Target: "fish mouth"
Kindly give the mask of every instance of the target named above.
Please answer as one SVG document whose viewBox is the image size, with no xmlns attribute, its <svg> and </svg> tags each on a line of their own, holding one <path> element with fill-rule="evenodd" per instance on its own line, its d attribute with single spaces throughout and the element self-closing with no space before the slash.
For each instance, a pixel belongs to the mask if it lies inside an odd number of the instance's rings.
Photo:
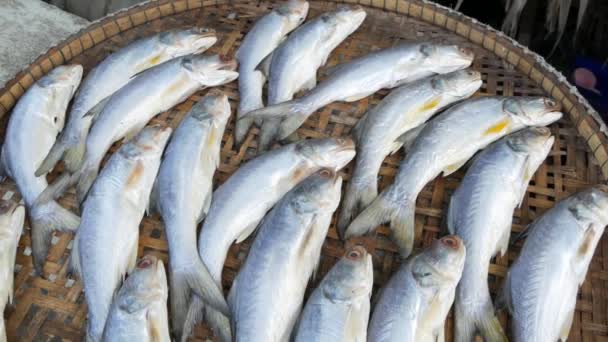
<svg viewBox="0 0 608 342">
<path fill-rule="evenodd" d="M 454 235 L 450 235 L 442 238 L 439 240 L 442 245 L 447 248 L 454 250 L 459 250 L 462 245 L 462 240 L 458 237 Z"/>
<path fill-rule="evenodd" d="M 234 71 L 238 68 L 238 63 L 236 59 L 227 56 L 223 54 L 219 54 L 219 61 L 218 66 L 215 70 L 226 71 Z"/>
<path fill-rule="evenodd" d="M 360 260 L 368 255 L 367 251 L 363 246 L 359 245 L 355 245 L 347 251 L 345 257 L 350 260 L 356 261 Z"/>
</svg>

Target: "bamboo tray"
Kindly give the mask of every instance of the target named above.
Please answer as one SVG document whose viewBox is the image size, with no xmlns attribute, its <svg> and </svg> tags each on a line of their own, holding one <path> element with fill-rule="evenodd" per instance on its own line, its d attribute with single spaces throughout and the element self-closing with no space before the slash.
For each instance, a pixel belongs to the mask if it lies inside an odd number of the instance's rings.
<svg viewBox="0 0 608 342">
<path fill-rule="evenodd" d="M 606 127 L 598 116 L 566 81 L 540 58 L 498 32 L 467 17 L 432 3 L 418 0 L 360 0 L 369 14 L 364 24 L 332 54 L 327 67 L 402 41 L 429 41 L 456 43 L 473 48 L 476 54 L 473 68 L 482 72 L 484 84 L 478 96 L 489 94 L 510 95 L 548 95 L 562 103 L 566 116 L 550 127 L 557 138 L 549 157 L 534 176 L 521 208 L 515 212 L 513 232 L 517 232 L 560 199 L 591 184 L 605 183 L 608 175 L 608 142 Z M 273 2 L 177 0 L 160 0 L 134 7 L 98 21 L 44 54 L 0 90 L 0 120 L 5 128 L 11 108 L 29 86 L 55 66 L 67 63 L 82 63 L 86 72 L 112 52 L 138 38 L 171 28 L 197 26 L 212 27 L 218 31 L 219 41 L 210 51 L 233 55 L 254 21 L 272 8 Z M 19 245 L 15 278 L 15 304 L 5 311 L 9 341 L 83 340 L 86 322 L 86 307 L 80 281 L 67 278 L 68 258 L 72 244 L 71 234 L 56 234 L 45 268 L 48 279 L 33 276 L 29 233 L 24 233 Z M 604 234 L 579 294 L 570 341 L 608 341 L 608 237 Z M 450 196 L 464 174 L 462 170 L 446 178 L 439 178 L 427 186 L 418 198 L 416 224 L 416 248 L 427 246 L 441 231 L 443 214 Z M 376 104 L 388 91 L 381 92 L 355 103 L 336 103 L 322 109 L 308 120 L 299 130 L 301 137 L 346 136 L 369 106 Z M 373 255 L 375 289 L 384 284 L 399 265 L 395 245 L 388 239 L 388 230 L 384 226 L 374 235 L 358 239 Z M 216 175 L 216 186 L 223 182 L 244 162 L 255 156 L 258 130 L 252 130 L 240 150 L 235 150 L 231 134 L 234 127 L 234 115 L 226 130 L 221 151 L 221 164 Z M 167 247 L 162 224 L 157 215 L 142 220 L 139 253 L 152 253 L 167 261 Z M 314 287 L 343 253 L 344 247 L 333 226 L 324 244 L 319 275 L 309 286 Z M 223 285 L 227 292 L 253 241 L 249 240 L 231 247 L 225 267 Z M 511 247 L 507 256 L 496 259 L 490 268 L 490 288 L 496 291 L 522 244 Z M 206 91 L 202 91 L 152 121 L 176 127 L 187 111 Z M 392 182 L 402 156 L 398 154 L 386 159 L 381 171 L 380 189 Z M 336 2 L 311 1 L 309 18 L 336 7 Z M 0 184 L 0 197 L 20 199 L 13 182 Z M 239 96 L 235 81 L 222 88 L 228 94 L 234 113 Z M 199 323 L 194 332 L 194 340 L 213 338 L 209 328 Z M 71 191 L 60 203 L 75 210 L 74 196 Z M 452 341 L 452 321 L 449 317 L 446 327 L 447 340 Z M 508 324 L 508 316 L 503 314 L 499 317 L 504 325 Z M 347 181 L 351 168 L 346 168 L 343 172 Z"/>
</svg>

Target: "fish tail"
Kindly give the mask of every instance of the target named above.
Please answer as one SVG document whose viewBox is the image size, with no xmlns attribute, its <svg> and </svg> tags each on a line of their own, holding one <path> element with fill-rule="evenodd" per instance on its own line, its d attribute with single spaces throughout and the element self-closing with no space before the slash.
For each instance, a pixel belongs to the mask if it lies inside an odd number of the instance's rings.
<svg viewBox="0 0 608 342">
<path fill-rule="evenodd" d="M 220 289 L 204 264 L 197 258 L 195 263 L 180 267 L 176 267 L 172 268 L 171 275 L 172 305 L 174 310 L 173 327 L 179 327 L 183 326 L 187 315 L 186 306 L 191 290 L 208 305 L 218 310 L 225 315 L 229 315 L 228 306 Z"/>
<path fill-rule="evenodd" d="M 275 140 L 279 132 L 279 128 L 281 123 L 280 120 L 274 119 L 268 119 L 263 122 L 261 129 L 259 142 L 258 147 L 259 152 L 268 150 L 272 144 Z"/>
<path fill-rule="evenodd" d="M 84 158 L 85 151 L 86 147 L 86 139 L 80 139 L 76 144 L 70 145 L 66 147 L 63 159 L 65 164 L 65 166 L 68 171 L 73 173 L 77 171 L 80 167 Z"/>
<path fill-rule="evenodd" d="M 232 336 L 229 319 L 220 312 L 204 304 L 204 302 L 197 296 L 192 296 L 192 300 L 188 308 L 181 335 L 176 333 L 177 341 L 186 342 L 192 331 L 193 326 L 204 318 L 221 342 L 232 342 Z"/>
<path fill-rule="evenodd" d="M 466 342 L 473 341 L 478 332 L 483 337 L 485 341 L 498 342 L 504 342 L 508 341 L 500 323 L 494 313 L 492 304 L 489 298 L 487 302 L 481 305 L 475 305 L 465 304 L 457 300 L 455 307 L 455 342 Z"/>
<path fill-rule="evenodd" d="M 54 167 L 63 157 L 66 150 L 67 146 L 66 142 L 60 136 L 55 142 L 51 148 L 49 152 L 36 171 L 35 176 L 39 177 L 46 174 L 51 171 Z"/>
<path fill-rule="evenodd" d="M 369 181 L 361 182 L 354 177 L 349 183 L 340 213 L 337 226 L 340 237 L 344 238 L 345 232 L 354 217 L 360 213 L 361 209 L 369 206 L 377 196 L 377 183 L 375 179 Z"/>
<path fill-rule="evenodd" d="M 282 120 L 278 134 L 278 139 L 285 139 L 305 122 L 308 117 L 317 109 L 309 106 L 300 99 L 296 99 L 254 110 L 247 113 L 242 117 L 260 118 L 265 120 L 270 119 L 278 119 Z"/>
<path fill-rule="evenodd" d="M 76 189 L 77 200 L 79 204 L 82 204 L 89 190 L 92 185 L 98 174 L 98 166 L 91 166 L 90 164 L 86 164 L 78 173 L 79 177 Z"/>
<path fill-rule="evenodd" d="M 362 235 L 372 230 L 377 226 L 385 222 L 390 221 L 391 235 L 394 241 L 397 245 L 400 253 L 403 257 L 408 257 L 412 250 L 414 239 L 415 207 L 415 200 L 411 200 L 406 195 L 402 203 L 397 203 L 389 199 L 390 191 L 384 191 L 381 195 L 376 198 L 350 225 L 347 229 L 345 235 L 346 238 Z"/>
<path fill-rule="evenodd" d="M 42 274 L 43 266 L 50 247 L 52 234 L 53 231 L 73 231 L 77 229 L 80 223 L 80 218 L 71 212 L 61 206 L 54 200 L 43 202 L 37 200 L 30 209 L 30 216 L 32 240 L 32 245 L 34 266 L 35 270 L 38 274 Z"/>
<path fill-rule="evenodd" d="M 241 145 L 244 141 L 250 128 L 254 122 L 254 118 L 241 118 L 236 121 L 234 139 L 234 144 L 236 149 L 239 150 Z"/>
</svg>

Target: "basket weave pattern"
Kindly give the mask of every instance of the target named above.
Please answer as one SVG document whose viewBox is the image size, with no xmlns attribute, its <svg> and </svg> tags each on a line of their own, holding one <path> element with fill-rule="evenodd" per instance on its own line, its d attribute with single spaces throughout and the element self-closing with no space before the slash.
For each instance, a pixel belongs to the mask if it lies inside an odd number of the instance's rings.
<svg viewBox="0 0 608 342">
<path fill-rule="evenodd" d="M 357 2 L 367 7 L 368 17 L 360 28 L 333 52 L 326 66 L 329 67 L 401 41 L 429 41 L 459 44 L 472 48 L 477 55 L 472 68 L 482 72 L 484 84 L 478 95 L 548 95 L 562 103 L 566 117 L 550 127 L 556 139 L 551 154 L 532 179 L 522 206 L 515 213 L 513 232 L 517 232 L 564 197 L 591 184 L 604 183 L 608 174 L 608 140 L 601 124 L 591 115 L 592 111 L 552 70 L 507 38 L 468 18 L 430 3 L 413 0 L 371 0 Z M 95 23 L 46 53 L 0 90 L 0 118 L 4 128 L 11 109 L 27 88 L 55 66 L 67 63 L 80 63 L 88 71 L 108 55 L 138 38 L 168 29 L 196 26 L 212 27 L 217 30 L 219 41 L 210 51 L 232 56 L 254 21 L 273 7 L 272 2 L 178 0 L 174 1 L 155 1 L 123 11 Z M 72 234 L 56 234 L 45 268 L 47 279 L 33 276 L 29 232 L 19 242 L 15 280 L 15 304 L 5 311 L 9 341 L 54 340 L 82 340 L 86 324 L 86 307 L 81 282 L 68 276 L 68 259 L 72 244 Z M 598 246 L 585 281 L 579 293 L 570 341 L 608 341 L 608 238 L 605 234 Z M 462 170 L 446 178 L 439 178 L 425 187 L 417 200 L 416 233 L 416 249 L 426 246 L 442 232 L 444 213 L 451 195 L 464 175 Z M 383 91 L 355 103 L 335 103 L 320 110 L 299 129 L 300 136 L 312 138 L 347 135 L 368 107 L 377 104 L 388 91 Z M 346 244 L 363 243 L 373 256 L 375 289 L 384 284 L 399 265 L 396 247 L 388 237 L 388 228 L 382 227 L 373 235 L 355 239 Z M 234 114 L 224 135 L 221 153 L 221 164 L 215 176 L 216 186 L 224 181 L 243 163 L 255 156 L 258 131 L 254 127 L 238 152 L 233 145 Z M 146 217 L 141 225 L 139 255 L 150 252 L 167 261 L 167 247 L 162 222 L 158 216 Z M 317 278 L 309 285 L 312 289 L 343 253 L 345 248 L 332 225 L 324 246 Z M 252 238 L 231 247 L 225 266 L 223 284 L 226 292 L 246 256 Z M 207 91 L 200 91 L 183 103 L 156 117 L 153 122 L 176 127 L 188 110 Z M 511 247 L 507 256 L 498 258 L 490 266 L 490 288 L 495 292 L 522 245 Z M 391 183 L 403 156 L 401 152 L 387 158 L 380 172 L 380 190 Z M 338 3 L 311 1 L 309 18 L 336 7 Z M 0 187 L 0 197 L 18 199 L 19 195 L 13 182 L 5 182 Z M 238 99 L 236 81 L 221 88 L 228 94 L 234 113 Z M 202 340 L 213 336 L 203 323 L 196 326 L 194 339 Z M 73 191 L 59 202 L 76 211 Z M 452 321 L 450 316 L 446 325 L 446 339 L 452 341 Z M 342 172 L 348 182 L 351 166 Z M 508 317 L 503 314 L 500 321 L 506 326 Z"/>
</svg>

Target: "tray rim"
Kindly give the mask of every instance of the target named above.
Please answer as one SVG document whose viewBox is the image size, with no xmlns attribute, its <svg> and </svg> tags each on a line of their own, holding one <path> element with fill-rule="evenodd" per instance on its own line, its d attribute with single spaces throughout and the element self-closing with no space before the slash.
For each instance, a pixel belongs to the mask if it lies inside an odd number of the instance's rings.
<svg viewBox="0 0 608 342">
<path fill-rule="evenodd" d="M 395 13 L 434 25 L 462 37 L 488 51 L 493 53 L 503 61 L 527 77 L 536 85 L 556 100 L 562 104 L 563 111 L 569 118 L 599 164 L 603 177 L 608 180 L 608 127 L 601 118 L 599 114 L 561 72 L 552 67 L 543 57 L 523 46 L 503 33 L 491 27 L 452 9 L 427 0 L 307 0 L 313 2 L 327 2 L 356 4 Z M 19 99 L 31 85 L 55 67 L 69 62 L 84 51 L 125 31 L 154 20 L 192 10 L 201 10 L 207 7 L 250 2 L 246 0 L 150 0 L 119 11 L 93 22 L 89 25 L 47 50 L 0 88 L 0 120 L 9 113 Z"/>
</svg>

